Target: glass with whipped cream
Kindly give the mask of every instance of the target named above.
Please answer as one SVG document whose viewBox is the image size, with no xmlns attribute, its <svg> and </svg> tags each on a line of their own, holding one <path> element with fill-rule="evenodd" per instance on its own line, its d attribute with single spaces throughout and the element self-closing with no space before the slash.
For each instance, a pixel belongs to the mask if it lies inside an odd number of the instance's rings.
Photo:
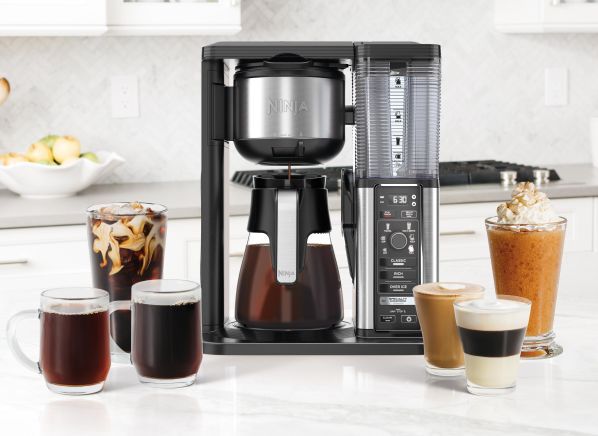
<svg viewBox="0 0 598 436">
<path fill-rule="evenodd" d="M 553 357 L 562 353 L 562 347 L 556 343 L 553 325 L 561 263 L 567 220 L 557 215 L 553 209 L 550 201 L 544 193 L 537 190 L 533 183 L 523 182 L 516 186 L 509 201 L 498 205 L 497 216 L 486 220 L 486 226 L 496 291 L 497 294 L 510 295 L 526 298 L 531 301 L 531 312 L 522 351 L 522 357 L 535 359 Z"/>
<path fill-rule="evenodd" d="M 100 204 L 88 207 L 88 235 L 91 259 L 93 286 L 107 291 L 111 301 L 126 301 L 131 299 L 131 288 L 135 283 L 162 278 L 163 263 L 166 232 L 167 211 L 166 207 L 158 204 L 135 202 L 120 202 L 118 203 Z M 110 315 L 110 327 L 111 335 L 114 340 L 111 345 L 112 362 L 131 363 L 128 354 L 131 350 L 131 314 L 129 310 L 118 310 Z"/>
<path fill-rule="evenodd" d="M 521 350 L 529 318 L 531 302 L 525 298 L 501 295 L 494 299 L 459 299 L 455 301 L 454 306 L 455 318 L 463 348 L 468 392 L 479 395 L 498 395 L 508 393 L 515 390 Z"/>
</svg>

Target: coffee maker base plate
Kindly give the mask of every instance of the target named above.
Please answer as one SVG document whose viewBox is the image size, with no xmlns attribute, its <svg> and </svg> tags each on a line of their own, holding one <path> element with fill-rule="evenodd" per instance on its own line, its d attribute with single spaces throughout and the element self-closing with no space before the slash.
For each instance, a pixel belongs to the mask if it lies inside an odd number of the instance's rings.
<svg viewBox="0 0 598 436">
<path fill-rule="evenodd" d="M 213 331 L 203 331 L 203 350 L 205 354 L 228 355 L 419 355 L 423 354 L 423 343 L 421 337 L 356 338 L 354 328 L 351 324 L 344 322 L 333 328 L 324 330 L 284 331 L 253 330 L 238 327 L 235 323 L 227 324 L 224 328 Z"/>
</svg>

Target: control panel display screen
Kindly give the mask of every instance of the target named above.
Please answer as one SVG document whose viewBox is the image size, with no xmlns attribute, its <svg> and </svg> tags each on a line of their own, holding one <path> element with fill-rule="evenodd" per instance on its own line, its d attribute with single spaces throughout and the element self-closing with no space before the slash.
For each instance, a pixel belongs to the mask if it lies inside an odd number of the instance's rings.
<svg viewBox="0 0 598 436">
<path fill-rule="evenodd" d="M 402 205 L 403 204 L 407 204 L 408 200 L 408 196 L 406 195 L 390 195 L 389 197 L 388 195 L 389 204 L 398 204 Z"/>
</svg>

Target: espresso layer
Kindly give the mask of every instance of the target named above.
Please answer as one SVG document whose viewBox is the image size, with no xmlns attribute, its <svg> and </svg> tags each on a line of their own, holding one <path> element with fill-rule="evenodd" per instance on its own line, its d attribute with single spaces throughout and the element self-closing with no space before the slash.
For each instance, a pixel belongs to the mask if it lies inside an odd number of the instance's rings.
<svg viewBox="0 0 598 436">
<path fill-rule="evenodd" d="M 526 327 L 512 330 L 496 331 L 475 330 L 459 327 L 459 332 L 463 346 L 464 353 L 474 356 L 489 357 L 503 357 L 519 355 L 523 339 L 526 331 Z"/>
</svg>

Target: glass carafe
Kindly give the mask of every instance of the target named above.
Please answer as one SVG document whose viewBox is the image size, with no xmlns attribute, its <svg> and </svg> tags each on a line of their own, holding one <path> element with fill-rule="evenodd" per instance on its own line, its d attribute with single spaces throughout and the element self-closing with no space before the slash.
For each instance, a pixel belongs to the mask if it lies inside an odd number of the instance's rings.
<svg viewBox="0 0 598 436">
<path fill-rule="evenodd" d="M 252 233 L 249 237 L 241 267 L 236 296 L 236 320 L 244 326 L 250 328 L 284 330 L 324 329 L 334 326 L 343 319 L 341 282 L 329 234 L 313 234 L 309 237 L 305 254 L 305 265 L 294 284 L 280 284 L 276 280 L 272 264 L 270 244 L 266 235 L 259 233 Z"/>
<path fill-rule="evenodd" d="M 330 228 L 324 177 L 315 181 L 298 178 L 291 185 L 278 188 L 280 180 L 270 179 L 262 185 L 254 183 L 249 225 L 250 234 L 244 255 L 237 286 L 236 305 L 236 319 L 245 328 L 276 330 L 306 330 L 331 328 L 343 319 L 341 280 L 329 234 Z M 296 195 L 297 201 L 291 200 L 290 217 L 281 216 L 283 193 Z M 280 273 L 283 264 L 295 267 L 290 279 Z M 289 239 L 288 233 L 298 235 Z"/>
</svg>

